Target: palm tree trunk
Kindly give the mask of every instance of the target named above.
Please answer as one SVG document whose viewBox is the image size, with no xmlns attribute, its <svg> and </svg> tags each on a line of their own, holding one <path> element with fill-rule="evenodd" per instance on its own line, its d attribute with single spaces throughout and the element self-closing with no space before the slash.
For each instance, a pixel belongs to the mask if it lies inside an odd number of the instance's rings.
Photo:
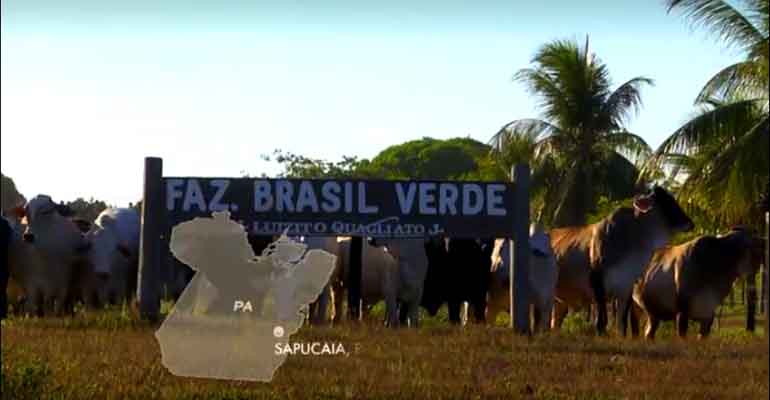
<svg viewBox="0 0 770 400">
<path fill-rule="evenodd" d="M 572 179 L 567 179 L 564 184 L 568 185 L 565 195 L 555 213 L 554 220 L 554 227 L 577 226 L 586 224 L 587 215 L 590 210 L 593 197 L 591 171 L 582 162 L 576 165 L 576 170 L 572 176 Z"/>
</svg>

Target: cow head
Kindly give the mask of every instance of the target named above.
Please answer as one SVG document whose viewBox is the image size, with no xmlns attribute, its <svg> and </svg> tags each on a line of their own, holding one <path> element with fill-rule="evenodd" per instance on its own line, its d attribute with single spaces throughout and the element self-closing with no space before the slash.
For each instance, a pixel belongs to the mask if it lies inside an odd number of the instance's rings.
<svg viewBox="0 0 770 400">
<path fill-rule="evenodd" d="M 35 243 L 38 248 L 58 257 L 79 257 L 88 251 L 83 249 L 87 244 L 83 233 L 72 220 L 63 216 L 61 212 L 68 212 L 63 206 L 55 203 L 49 195 L 38 195 L 26 203 L 23 213 L 27 221 L 25 236 L 26 241 Z"/>
<path fill-rule="evenodd" d="M 47 220 L 53 217 L 57 213 L 56 206 L 49 195 L 39 195 L 28 201 L 24 207 L 17 207 L 15 210 L 15 214 L 19 219 L 26 218 L 27 225 L 23 233 L 22 237 L 25 242 L 31 243 L 35 243 L 35 235 L 33 226 L 33 222 L 39 226 L 41 221 Z"/>
<path fill-rule="evenodd" d="M 44 220 L 52 218 L 55 215 L 59 215 L 58 212 L 59 206 L 55 203 L 53 201 L 51 197 L 47 195 L 38 195 L 27 202 L 24 209 L 24 213 L 30 225 L 32 225 L 38 222 L 38 220 Z"/>
<path fill-rule="evenodd" d="M 635 211 L 639 214 L 646 214 L 652 211 L 658 211 L 663 218 L 668 226 L 669 230 L 673 232 L 686 232 L 690 231 L 695 227 L 692 221 L 682 209 L 674 197 L 667 191 L 656 184 L 649 193 L 635 198 L 633 203 Z"/>
<path fill-rule="evenodd" d="M 89 259 L 95 272 L 101 274 L 110 274 L 116 261 L 119 262 L 123 256 L 119 250 L 120 245 L 116 234 L 110 229 L 95 228 L 86 235 L 90 248 Z"/>
</svg>

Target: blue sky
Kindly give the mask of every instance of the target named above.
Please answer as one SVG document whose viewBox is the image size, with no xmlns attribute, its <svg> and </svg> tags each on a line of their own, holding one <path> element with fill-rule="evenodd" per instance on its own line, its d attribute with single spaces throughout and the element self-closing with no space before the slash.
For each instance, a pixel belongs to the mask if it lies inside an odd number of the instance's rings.
<svg viewBox="0 0 770 400">
<path fill-rule="evenodd" d="M 163 156 L 165 175 L 204 176 L 240 176 L 242 172 L 275 174 L 279 168 L 258 158 L 276 148 L 333 161 L 346 154 L 370 158 L 389 145 L 426 136 L 441 138 L 468 136 L 485 142 L 504 122 L 538 115 L 534 98 L 510 78 L 517 69 L 527 67 L 537 47 L 552 39 L 590 37 L 591 48 L 608 66 L 616 85 L 640 74 L 655 79 L 656 85 L 643 91 L 644 110 L 628 126 L 654 147 L 691 115 L 693 98 L 711 75 L 741 57 L 702 32 L 692 30 L 679 14 L 667 14 L 661 1 L 490 1 L 477 4 L 455 1 L 394 1 L 374 6 L 351 1 L 328 1 L 315 5 L 282 1 L 72 1 L 2 0 L 1 86 L 1 168 L 28 198 L 42 192 L 62 201 L 91 196 L 122 206 L 141 197 L 143 157 Z"/>
</svg>

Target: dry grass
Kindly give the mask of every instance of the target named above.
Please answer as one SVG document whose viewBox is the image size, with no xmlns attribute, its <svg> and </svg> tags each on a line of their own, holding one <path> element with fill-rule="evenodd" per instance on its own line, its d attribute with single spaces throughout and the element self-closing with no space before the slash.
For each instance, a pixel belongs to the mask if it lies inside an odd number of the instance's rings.
<svg viewBox="0 0 770 400">
<path fill-rule="evenodd" d="M 768 399 L 768 348 L 766 339 L 737 332 L 719 335 L 705 341 L 682 341 L 663 337 L 655 343 L 570 333 L 533 338 L 515 337 L 506 328 L 454 327 L 428 324 L 418 332 L 405 330 L 394 331 L 370 325 L 351 325 L 332 328 L 304 328 L 291 340 L 342 342 L 350 356 L 290 356 L 270 384 L 182 378 L 171 375 L 161 364 L 159 347 L 153 335 L 154 328 L 113 312 L 65 320 L 16 319 L 4 322 L 2 332 L 2 399 L 144 399 L 167 398 L 198 399 L 337 399 L 375 398 L 379 399 L 500 398 L 589 399 L 649 398 L 704 399 L 711 398 Z"/>
</svg>

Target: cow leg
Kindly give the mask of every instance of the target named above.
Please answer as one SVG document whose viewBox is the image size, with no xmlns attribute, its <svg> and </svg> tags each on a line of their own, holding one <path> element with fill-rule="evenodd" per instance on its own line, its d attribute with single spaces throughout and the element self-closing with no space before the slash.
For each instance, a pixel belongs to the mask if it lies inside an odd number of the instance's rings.
<svg viewBox="0 0 770 400">
<path fill-rule="evenodd" d="M 535 305 L 534 319 L 535 323 L 534 326 L 536 334 L 537 333 L 549 331 L 548 330 L 551 320 L 551 315 L 553 311 L 553 300 L 548 299 L 550 300 L 540 301 Z"/>
<path fill-rule="evenodd" d="M 602 336 L 606 335 L 606 329 L 608 322 L 608 318 L 607 313 L 606 304 L 603 300 L 598 300 L 597 307 L 597 317 L 596 324 L 597 334 Z"/>
<path fill-rule="evenodd" d="M 74 293 L 71 293 L 71 291 L 63 291 L 51 297 L 51 309 L 55 315 L 60 316 L 67 314 L 74 316 L 75 312 L 75 303 L 76 299 Z"/>
<path fill-rule="evenodd" d="M 706 320 L 704 320 L 700 321 L 700 324 L 699 339 L 703 339 L 707 338 L 710 334 L 711 329 L 714 319 L 713 314 L 712 317 Z"/>
<path fill-rule="evenodd" d="M 562 302 L 558 300 L 554 302 L 553 309 L 553 313 L 551 323 L 551 328 L 555 330 L 559 330 L 562 326 L 563 322 L 567 315 L 569 310 L 567 305 Z"/>
<path fill-rule="evenodd" d="M 336 324 L 342 321 L 342 314 L 344 309 L 343 306 L 343 301 L 344 297 L 343 289 L 341 285 L 337 284 L 338 285 L 334 285 L 333 294 L 334 314 L 332 319 L 332 323 Z"/>
<path fill-rule="evenodd" d="M 402 325 L 406 326 L 408 323 L 409 314 L 409 310 L 406 303 L 402 302 L 399 302 L 399 323 Z"/>
<path fill-rule="evenodd" d="M 686 337 L 688 328 L 688 320 L 689 318 L 686 312 L 680 311 L 676 316 L 676 322 L 677 330 L 679 337 L 684 339 Z"/>
<path fill-rule="evenodd" d="M 408 316 L 409 322 L 408 320 L 409 325 L 408 326 L 412 328 L 419 328 L 420 321 L 419 320 L 419 302 L 409 302 L 408 305 Z"/>
<path fill-rule="evenodd" d="M 486 307 L 487 309 L 487 304 L 486 300 L 480 300 L 478 299 L 472 303 L 473 309 L 473 313 L 474 319 L 476 323 L 480 323 L 482 324 L 486 322 L 485 313 Z"/>
<path fill-rule="evenodd" d="M 462 322 L 460 317 L 462 302 L 454 299 L 453 299 L 448 302 L 448 309 L 449 319 L 452 324 L 459 324 Z"/>
<path fill-rule="evenodd" d="M 538 304 L 537 303 L 532 306 L 532 321 L 533 327 L 531 331 L 536 334 L 540 332 L 540 326 L 542 322 L 542 318 L 541 311 L 542 307 Z"/>
<path fill-rule="evenodd" d="M 636 303 L 632 301 L 629 314 L 632 336 L 634 338 L 638 337 L 640 333 L 639 326 L 640 318 L 642 310 Z"/>
<path fill-rule="evenodd" d="M 689 302 L 687 298 L 682 294 L 677 295 L 676 303 L 678 312 L 675 319 L 676 321 L 677 333 L 680 338 L 685 338 L 687 333 L 689 316 L 688 312 L 689 308 Z"/>
<path fill-rule="evenodd" d="M 398 304 L 397 299 L 393 296 L 388 296 L 385 301 L 386 309 L 386 325 L 392 328 L 398 327 L 399 319 L 399 315 Z"/>
<path fill-rule="evenodd" d="M 656 332 L 658 328 L 659 324 L 659 320 L 651 315 L 649 315 L 647 324 L 645 332 L 645 338 L 649 340 L 654 340 Z"/>
<path fill-rule="evenodd" d="M 608 321 L 606 298 L 606 293 L 603 282 L 603 274 L 598 271 L 592 270 L 590 276 L 591 285 L 593 290 L 597 309 L 597 315 L 596 324 L 597 334 L 601 336 L 606 335 L 606 329 Z"/>
<path fill-rule="evenodd" d="M 618 328 L 620 333 L 624 338 L 627 334 L 628 326 L 628 321 L 630 317 L 630 309 L 633 302 L 630 294 L 627 296 L 622 297 L 620 301 L 619 299 L 619 304 L 617 316 L 618 322 Z"/>
<path fill-rule="evenodd" d="M 315 299 L 317 300 L 311 302 L 308 306 L 308 320 L 311 324 L 315 324 L 316 319 L 315 317 L 318 311 L 318 300 L 320 299 Z"/>
<path fill-rule="evenodd" d="M 331 289 L 329 285 L 325 285 L 321 293 L 315 302 L 311 303 L 310 313 L 311 319 L 311 323 L 317 325 L 325 323 L 327 318 L 327 309 L 329 304 L 330 298 L 330 293 Z"/>
<path fill-rule="evenodd" d="M 45 305 L 43 296 L 41 291 L 37 289 L 32 289 L 29 293 L 28 297 L 25 303 L 25 314 L 38 316 L 39 317 L 43 317 L 43 312 Z"/>
</svg>

